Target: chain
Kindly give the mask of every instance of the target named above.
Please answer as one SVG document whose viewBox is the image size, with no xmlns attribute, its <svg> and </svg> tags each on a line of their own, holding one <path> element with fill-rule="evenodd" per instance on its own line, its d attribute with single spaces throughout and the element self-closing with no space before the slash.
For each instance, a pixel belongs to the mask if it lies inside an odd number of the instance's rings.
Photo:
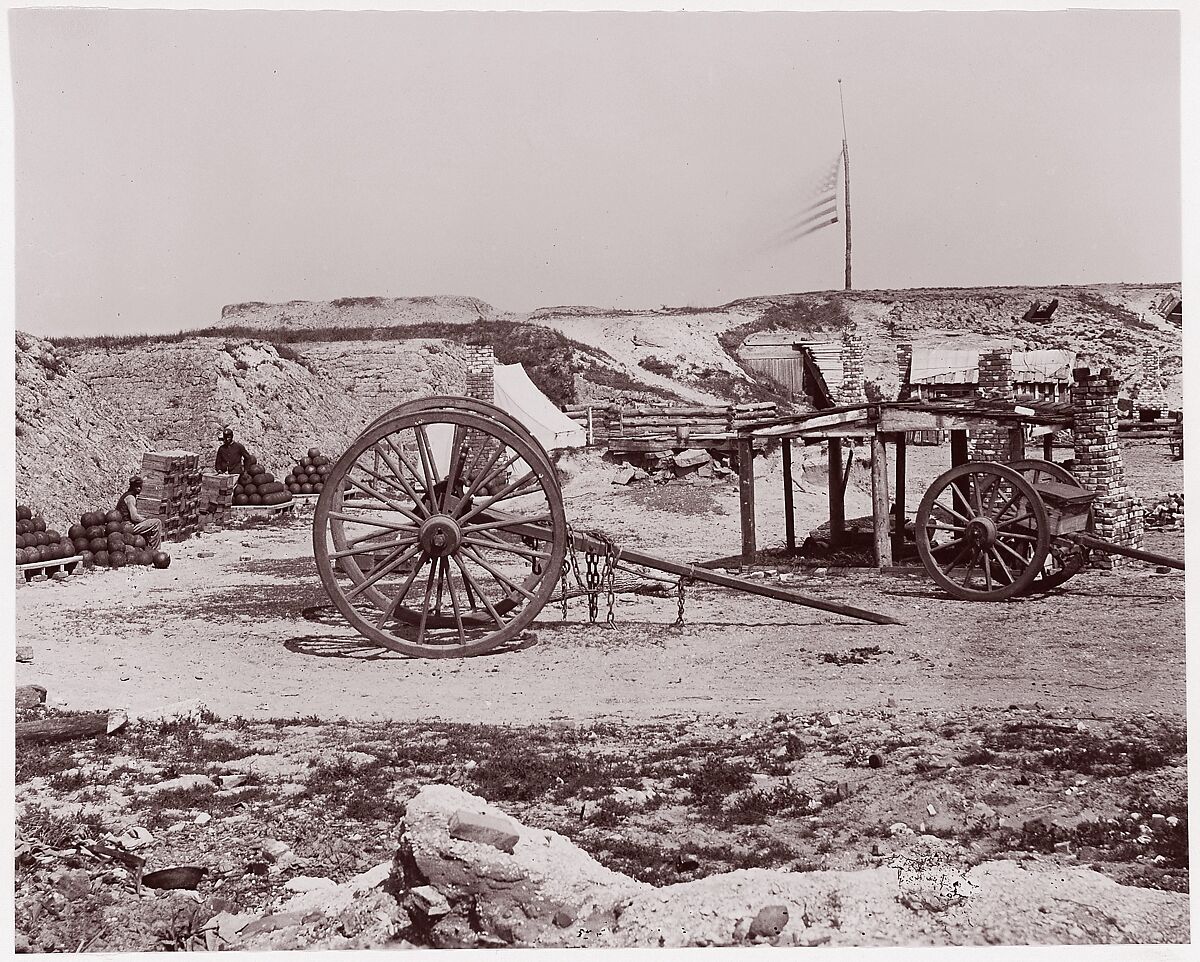
<svg viewBox="0 0 1200 962">
<path fill-rule="evenodd" d="M 600 576 L 597 556 L 590 552 L 585 552 L 586 576 L 586 587 L 590 621 L 594 623 L 597 619 L 598 611 L 598 590 L 600 583 Z"/>
<path fill-rule="evenodd" d="M 607 591 L 607 610 L 606 625 L 611 628 L 615 625 L 614 604 L 615 604 L 614 571 L 617 558 L 617 552 L 612 542 L 605 539 L 605 560 L 604 579 Z"/>
<path fill-rule="evenodd" d="M 569 575 L 571 568 L 571 561 L 568 557 L 564 557 L 562 568 L 560 574 L 560 582 L 562 617 L 564 621 L 567 619 L 568 612 L 567 607 L 567 590 Z"/>
<path fill-rule="evenodd" d="M 673 625 L 680 628 L 684 624 L 685 606 L 685 581 L 681 576 L 677 583 L 677 597 L 678 611 L 676 620 Z"/>
</svg>

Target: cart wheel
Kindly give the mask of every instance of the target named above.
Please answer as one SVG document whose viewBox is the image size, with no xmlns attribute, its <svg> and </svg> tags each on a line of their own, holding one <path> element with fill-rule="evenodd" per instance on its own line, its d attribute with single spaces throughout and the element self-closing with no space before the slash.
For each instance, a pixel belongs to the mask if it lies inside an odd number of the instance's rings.
<svg viewBox="0 0 1200 962">
<path fill-rule="evenodd" d="M 923 497 L 917 513 L 915 525 L 919 555 L 930 576 L 951 595 L 964 600 L 1003 600 L 1028 591 L 1045 564 L 1050 545 L 1048 518 L 1044 504 L 1028 481 L 1017 471 L 996 463 L 972 462 L 953 468 L 937 478 Z"/>
<path fill-rule="evenodd" d="M 525 429 L 484 402 L 458 406 L 458 399 L 425 399 L 437 404 L 418 402 L 368 428 L 334 465 L 317 505 L 314 520 L 314 551 L 321 580 L 338 610 L 366 638 L 383 647 L 420 657 L 455 657 L 483 653 L 514 638 L 531 623 L 554 592 L 566 552 L 567 531 L 561 493 L 547 454 Z M 351 502 L 343 497 L 346 490 L 358 496 Z"/>
<path fill-rule="evenodd" d="M 497 406 L 473 397 L 456 395 L 436 395 L 407 401 L 376 418 L 364 431 L 369 431 L 383 423 L 409 413 L 437 410 L 458 411 L 468 411 L 487 417 L 527 440 L 541 455 L 546 464 L 552 464 L 544 447 L 519 420 Z M 552 471 L 552 475 L 557 483 L 557 474 Z"/>
<path fill-rule="evenodd" d="M 1030 589 L 1030 593 L 1045 592 L 1059 587 L 1082 570 L 1084 559 L 1083 549 L 1073 546 L 1066 552 L 1059 551 L 1053 543 L 1042 568 Z M 1040 459 L 1025 459 L 1009 463 L 1008 466 L 1017 471 L 1032 485 L 1048 480 L 1083 488 L 1082 484 L 1070 471 L 1056 463 Z M 1088 530 L 1092 530 L 1092 519 L 1089 512 Z"/>
</svg>

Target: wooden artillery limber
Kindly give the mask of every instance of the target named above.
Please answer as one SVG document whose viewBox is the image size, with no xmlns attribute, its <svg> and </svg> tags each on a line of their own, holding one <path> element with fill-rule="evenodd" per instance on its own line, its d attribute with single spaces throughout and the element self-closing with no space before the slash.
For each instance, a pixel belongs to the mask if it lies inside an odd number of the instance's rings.
<svg viewBox="0 0 1200 962">
<path fill-rule="evenodd" d="M 684 582 L 702 582 L 880 624 L 899 623 L 888 615 L 808 596 L 617 546 L 600 535 L 575 531 L 568 523 L 556 471 L 546 451 L 521 423 L 493 405 L 465 397 L 444 395 L 401 405 L 371 423 L 335 464 L 316 505 L 313 529 L 314 553 L 322 583 L 342 616 L 371 643 L 417 657 L 456 657 L 483 653 L 519 636 L 556 596 L 565 604 L 569 577 L 584 583 L 594 617 L 599 593 L 608 592 L 610 610 L 614 570 L 631 565 L 674 577 L 681 596 Z"/>
</svg>

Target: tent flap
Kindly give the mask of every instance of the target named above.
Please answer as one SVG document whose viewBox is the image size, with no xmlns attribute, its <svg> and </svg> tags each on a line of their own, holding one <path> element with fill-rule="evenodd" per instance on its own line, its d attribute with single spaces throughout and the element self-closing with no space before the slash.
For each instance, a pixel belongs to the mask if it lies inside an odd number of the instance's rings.
<svg viewBox="0 0 1200 962">
<path fill-rule="evenodd" d="M 496 365 L 494 370 L 495 404 L 522 423 L 547 450 L 586 446 L 586 430 L 566 416 L 529 378 L 522 365 L 518 364 Z"/>
</svg>

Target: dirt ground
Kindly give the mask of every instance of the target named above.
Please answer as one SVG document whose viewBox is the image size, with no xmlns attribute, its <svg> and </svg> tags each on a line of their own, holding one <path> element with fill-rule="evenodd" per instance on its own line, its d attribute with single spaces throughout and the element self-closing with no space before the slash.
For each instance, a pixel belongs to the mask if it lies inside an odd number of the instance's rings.
<svg viewBox="0 0 1200 962">
<path fill-rule="evenodd" d="M 588 623 L 585 600 L 571 599 L 565 621 L 558 605 L 547 606 L 534 627 L 537 642 L 473 659 L 424 661 L 369 647 L 328 608 L 311 560 L 310 520 L 299 516 L 286 524 L 220 531 L 174 546 L 171 568 L 104 571 L 21 587 L 16 596 L 18 643 L 34 647 L 34 662 L 17 665 L 17 683 L 47 686 L 51 704 L 72 709 L 123 707 L 135 715 L 200 704 L 223 716 L 430 719 L 524 723 L 549 720 L 651 719 L 700 713 L 754 716 L 877 706 L 890 698 L 908 707 L 947 708 L 1035 703 L 1115 714 L 1155 708 L 1184 716 L 1184 577 L 1139 563 L 1082 574 L 1049 596 L 986 604 L 949 600 L 927 578 L 884 576 L 873 571 L 807 567 L 761 577 L 791 591 L 894 615 L 905 624 L 880 626 L 703 585 L 688 588 L 684 626 L 675 629 L 675 598 L 618 597 L 614 629 Z M 618 542 L 686 562 L 733 555 L 740 549 L 736 485 L 732 480 L 621 486 L 610 483 L 616 468 L 585 454 L 564 463 L 568 519 L 580 530 L 600 529 Z M 1134 491 L 1182 490 L 1182 469 L 1159 444 L 1137 444 L 1126 459 Z M 783 543 L 779 464 L 777 454 L 758 463 L 758 526 L 761 548 Z M 798 536 L 825 520 L 825 493 L 816 471 L 797 497 Z M 945 449 L 912 449 L 913 493 L 940 470 Z M 821 661 L 823 654 L 863 646 L 881 648 L 879 659 L 849 669 Z M 852 517 L 868 511 L 865 467 L 854 471 L 846 512 Z M 1147 533 L 1148 547 L 1181 555 L 1182 531 Z"/>
<path fill-rule="evenodd" d="M 990 604 L 950 601 L 925 577 L 797 563 L 759 568 L 751 577 L 795 592 L 891 614 L 905 623 L 881 626 L 703 585 L 689 587 L 680 628 L 675 595 L 617 597 L 614 628 L 589 623 L 584 599 L 545 608 L 526 642 L 484 656 L 459 660 L 417 660 L 367 646 L 329 607 L 311 560 L 311 515 L 230 529 L 174 545 L 171 568 L 92 572 L 17 588 L 17 642 L 33 649 L 33 662 L 17 664 L 16 683 L 45 685 L 52 711 L 125 708 L 138 722 L 113 737 L 22 750 L 18 756 L 18 941 L 34 947 L 123 951 L 194 945 L 199 925 L 223 905 L 268 921 L 287 897 L 290 875 L 344 880 L 390 857 L 403 800 L 431 781 L 461 785 L 534 825 L 561 832 L 606 865 L 658 886 L 757 865 L 794 873 L 901 865 L 910 845 L 946 844 L 965 865 L 1008 858 L 1039 874 L 1086 867 L 1126 885 L 1180 892 L 1188 889 L 1183 573 L 1138 563 L 1082 574 L 1051 595 Z M 588 452 L 563 461 L 568 517 L 579 530 L 599 529 L 619 543 L 686 562 L 730 556 L 740 551 L 737 484 L 732 478 L 618 486 L 617 467 Z M 1132 903 L 1134 889 L 1114 887 L 1098 900 L 1055 899 L 1052 928 L 974 929 L 968 939 L 1002 943 L 1180 941 L 1186 937 L 1151 913 L 1137 933 L 1108 924 Z M 88 839 L 137 827 L 150 829 L 147 869 L 190 863 L 208 867 L 201 906 L 187 895 L 139 896 L 120 867 L 87 855 Z M 1142 498 L 1183 488 L 1182 463 L 1170 461 L 1164 445 L 1140 443 L 1125 450 L 1129 484 Z M 781 467 L 778 452 L 756 462 L 759 547 L 782 547 Z M 823 467 L 797 454 L 801 477 L 796 494 L 798 539 L 827 519 Z M 948 457 L 946 449 L 911 448 L 909 512 Z M 287 871 L 261 875 L 263 838 L 285 841 L 299 858 Z M 847 499 L 849 518 L 869 510 L 869 475 L 856 457 Z M 1183 530 L 1147 531 L 1146 547 L 1181 557 Z M 252 776 L 236 796 L 206 780 L 232 772 Z M 147 796 L 147 785 L 197 777 L 202 784 Z M 918 941 L 946 944 L 933 912 Z M 71 899 L 69 880 L 90 877 L 90 899 Z M 832 944 L 859 944 L 835 929 Z"/>
</svg>

